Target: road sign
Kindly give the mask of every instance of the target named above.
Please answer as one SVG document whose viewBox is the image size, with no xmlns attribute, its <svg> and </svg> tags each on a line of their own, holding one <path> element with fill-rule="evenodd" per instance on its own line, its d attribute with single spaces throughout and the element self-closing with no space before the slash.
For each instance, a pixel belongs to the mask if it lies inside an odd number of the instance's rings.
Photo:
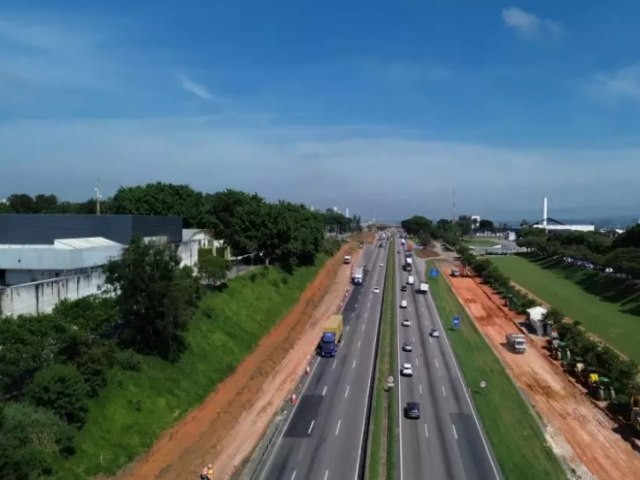
<svg viewBox="0 0 640 480">
<path fill-rule="evenodd" d="M 460 326 L 461 319 L 460 316 L 453 316 L 453 327 L 455 328 L 459 328 Z"/>
<path fill-rule="evenodd" d="M 432 268 L 430 271 L 430 276 L 433 278 L 437 278 L 439 274 L 439 270 L 436 268 Z"/>
</svg>

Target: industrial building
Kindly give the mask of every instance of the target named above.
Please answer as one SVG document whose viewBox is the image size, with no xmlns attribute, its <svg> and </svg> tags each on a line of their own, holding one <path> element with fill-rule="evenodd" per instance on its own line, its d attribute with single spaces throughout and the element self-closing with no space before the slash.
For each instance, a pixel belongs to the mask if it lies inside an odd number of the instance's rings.
<svg viewBox="0 0 640 480">
<path fill-rule="evenodd" d="M 73 299 L 101 292 L 104 284 L 103 266 L 111 259 L 119 257 L 126 246 L 137 236 L 174 245 L 181 260 L 181 265 L 196 266 L 199 248 L 221 247 L 223 242 L 212 239 L 206 230 L 182 229 L 182 218 L 175 216 L 28 214 L 1 214 L 0 219 L 0 316 L 50 312 L 61 299 Z"/>
<path fill-rule="evenodd" d="M 531 225 L 536 228 L 541 228 L 550 231 L 574 231 L 591 232 L 595 231 L 595 224 L 566 224 L 548 217 L 548 204 L 547 197 L 544 197 L 543 202 L 543 215 L 542 220 Z"/>
</svg>

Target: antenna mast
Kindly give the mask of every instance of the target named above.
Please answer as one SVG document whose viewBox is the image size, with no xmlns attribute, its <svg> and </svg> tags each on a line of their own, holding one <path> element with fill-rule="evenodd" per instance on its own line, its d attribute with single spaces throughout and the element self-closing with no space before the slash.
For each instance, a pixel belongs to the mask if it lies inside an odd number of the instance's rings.
<svg viewBox="0 0 640 480">
<path fill-rule="evenodd" d="M 456 190 L 454 186 L 453 190 L 453 194 L 452 211 L 452 222 L 454 222 L 457 220 L 456 209 Z"/>
</svg>

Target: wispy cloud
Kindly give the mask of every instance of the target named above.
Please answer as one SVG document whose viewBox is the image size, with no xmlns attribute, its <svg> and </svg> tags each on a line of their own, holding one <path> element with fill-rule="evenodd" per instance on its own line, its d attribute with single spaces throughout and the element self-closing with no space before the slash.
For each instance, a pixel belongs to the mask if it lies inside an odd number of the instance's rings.
<svg viewBox="0 0 640 480">
<path fill-rule="evenodd" d="M 604 101 L 610 101 L 622 99 L 640 100 L 640 62 L 637 62 L 609 73 L 594 75 L 587 84 L 587 91 L 593 99 Z"/>
<path fill-rule="evenodd" d="M 545 18 L 541 18 L 534 14 L 512 6 L 502 10 L 502 18 L 506 26 L 522 36 L 531 38 L 542 35 L 546 35 L 557 36 L 564 33 L 564 27 L 560 22 Z"/>
<path fill-rule="evenodd" d="M 182 73 L 179 77 L 181 87 L 186 91 L 202 99 L 210 101 L 213 101 L 217 98 L 212 94 L 211 94 L 207 88 L 201 84 L 197 83 Z"/>
</svg>

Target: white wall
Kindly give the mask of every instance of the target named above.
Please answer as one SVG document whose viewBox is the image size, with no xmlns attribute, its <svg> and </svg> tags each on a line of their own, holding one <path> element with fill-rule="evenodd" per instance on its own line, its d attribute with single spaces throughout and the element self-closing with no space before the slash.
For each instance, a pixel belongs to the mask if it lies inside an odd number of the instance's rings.
<svg viewBox="0 0 640 480">
<path fill-rule="evenodd" d="M 99 293 L 104 283 L 104 275 L 101 270 L 93 272 L 47 280 L 4 288 L 0 288 L 0 315 L 7 316 L 16 316 L 22 314 L 49 313 L 61 299 L 75 299 L 94 294 Z"/>
</svg>

